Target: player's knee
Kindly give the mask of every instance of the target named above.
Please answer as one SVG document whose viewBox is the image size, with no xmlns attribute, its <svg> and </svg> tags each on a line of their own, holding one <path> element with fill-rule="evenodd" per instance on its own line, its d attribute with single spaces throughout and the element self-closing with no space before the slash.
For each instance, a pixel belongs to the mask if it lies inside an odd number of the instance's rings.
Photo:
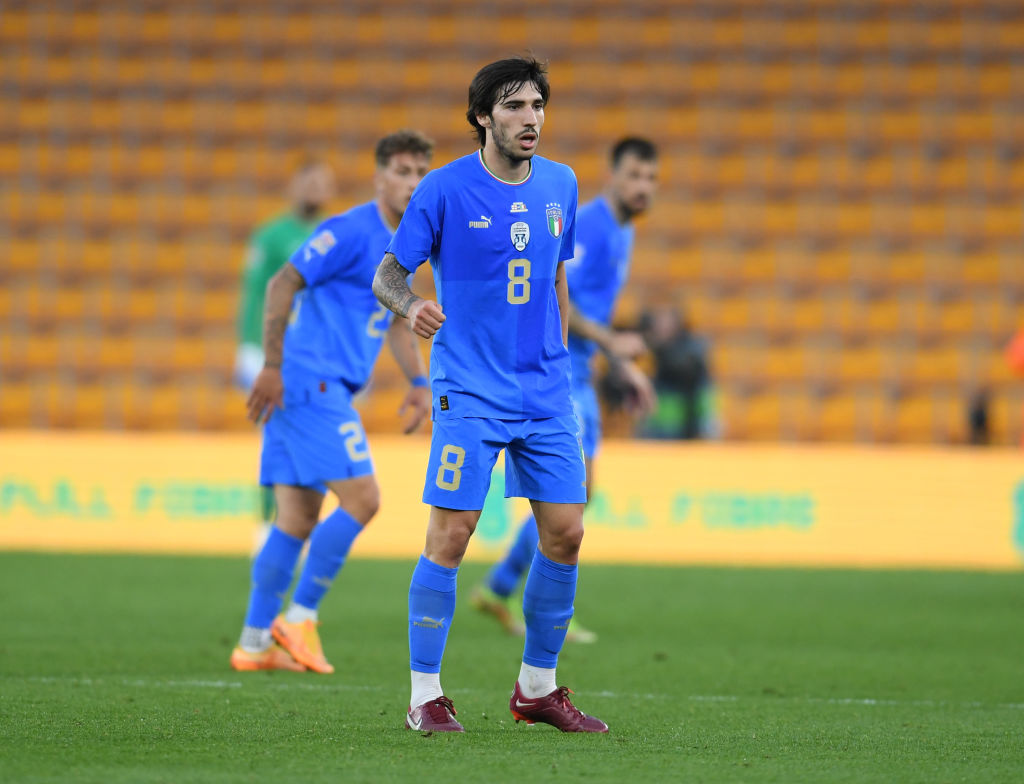
<svg viewBox="0 0 1024 784">
<path fill-rule="evenodd" d="M 582 544 L 584 530 L 581 522 L 554 531 L 543 537 L 542 551 L 550 558 L 557 561 L 566 563 L 575 562 Z"/>
<path fill-rule="evenodd" d="M 376 483 L 368 483 L 360 488 L 357 493 L 348 495 L 342 502 L 347 510 L 362 526 L 367 526 L 379 510 L 381 501 L 380 490 Z"/>
<path fill-rule="evenodd" d="M 454 566 L 461 562 L 475 528 L 479 512 L 458 512 L 446 514 L 442 517 L 432 517 L 428 530 L 425 553 L 429 559 L 446 566 Z"/>
<path fill-rule="evenodd" d="M 365 526 L 375 517 L 379 510 L 380 506 L 380 489 L 375 485 L 363 493 L 360 499 L 361 511 L 361 516 L 358 521 Z"/>
<path fill-rule="evenodd" d="M 366 526 L 377 513 L 380 506 L 380 488 L 372 475 L 352 480 L 347 480 L 337 483 L 328 483 L 328 487 L 337 499 L 338 505 L 361 525 Z"/>
<path fill-rule="evenodd" d="M 449 519 L 448 524 L 442 530 L 442 535 L 444 540 L 450 547 L 465 550 L 475 528 L 475 521 L 471 515 L 459 515 Z"/>
<path fill-rule="evenodd" d="M 279 529 L 293 537 L 305 540 L 318 522 L 318 509 L 301 505 L 290 504 L 286 506 L 279 505 L 275 526 Z"/>
<path fill-rule="evenodd" d="M 562 544 L 565 549 L 573 554 L 574 556 L 578 554 L 582 544 L 584 532 L 582 523 L 572 527 L 565 532 L 562 538 Z"/>
</svg>

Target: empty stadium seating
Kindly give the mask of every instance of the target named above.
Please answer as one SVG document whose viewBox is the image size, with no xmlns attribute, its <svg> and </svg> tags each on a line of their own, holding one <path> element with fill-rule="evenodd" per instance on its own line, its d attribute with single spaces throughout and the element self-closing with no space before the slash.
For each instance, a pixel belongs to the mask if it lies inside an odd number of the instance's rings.
<svg viewBox="0 0 1024 784">
<path fill-rule="evenodd" d="M 1024 7 L 1017 0 L 849 1 L 666 0 L 481 3 L 467 0 L 356 2 L 254 0 L 32 3 L 13 1 L 0 16 L 0 372 L 0 427 L 245 428 L 240 394 L 230 387 L 238 283 L 247 234 L 284 206 L 282 190 L 294 163 L 306 152 L 327 154 L 342 175 L 338 209 L 371 196 L 372 141 L 399 126 L 420 127 L 436 139 L 438 162 L 462 154 L 473 144 L 463 117 L 466 85 L 478 65 L 512 51 L 531 50 L 550 59 L 553 90 L 543 153 L 574 165 L 586 199 L 600 188 L 609 142 L 625 132 L 651 135 L 662 146 L 662 187 L 657 207 L 639 223 L 633 277 L 617 317 L 628 324 L 653 302 L 675 302 L 710 339 L 724 435 L 734 438 L 887 441 L 963 441 L 965 401 L 977 387 L 991 390 L 996 441 L 1019 440 L 1024 380 L 1013 378 L 1001 355 L 1012 332 L 1024 324 L 1024 59 Z M 370 430 L 395 430 L 403 383 L 386 355 L 362 407 Z"/>
</svg>

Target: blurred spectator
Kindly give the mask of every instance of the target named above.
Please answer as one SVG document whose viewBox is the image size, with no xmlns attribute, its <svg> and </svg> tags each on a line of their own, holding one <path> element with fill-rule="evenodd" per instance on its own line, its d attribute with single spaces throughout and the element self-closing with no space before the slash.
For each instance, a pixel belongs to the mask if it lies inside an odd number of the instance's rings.
<svg viewBox="0 0 1024 784">
<path fill-rule="evenodd" d="M 658 408 L 643 424 L 640 431 L 641 437 L 669 439 L 695 439 L 713 437 L 717 435 L 712 408 L 712 384 L 707 340 L 694 333 L 688 319 L 673 307 L 665 306 L 646 311 L 641 320 L 641 329 L 655 359 L 654 385 L 658 396 Z"/>
<path fill-rule="evenodd" d="M 292 178 L 288 191 L 291 209 L 258 227 L 251 236 L 243 278 L 238 323 L 239 344 L 237 349 L 234 375 L 236 384 L 247 392 L 263 365 L 263 310 L 265 290 L 269 281 L 313 231 L 319 222 L 325 205 L 334 195 L 334 176 L 330 167 L 322 161 L 311 159 L 302 164 Z"/>
<path fill-rule="evenodd" d="M 972 445 L 984 446 L 990 444 L 990 418 L 989 414 L 990 400 L 989 389 L 982 387 L 974 392 L 969 401 L 967 410 L 968 442 Z"/>
</svg>

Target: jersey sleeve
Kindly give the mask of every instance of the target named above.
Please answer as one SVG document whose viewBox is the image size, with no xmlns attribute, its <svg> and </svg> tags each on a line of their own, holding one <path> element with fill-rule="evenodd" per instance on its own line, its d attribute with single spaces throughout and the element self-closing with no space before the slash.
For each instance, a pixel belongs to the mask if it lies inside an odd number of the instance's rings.
<svg viewBox="0 0 1024 784">
<path fill-rule="evenodd" d="M 348 261 L 347 256 L 354 244 L 344 237 L 346 225 L 344 221 L 333 219 L 321 224 L 313 233 L 295 252 L 289 260 L 303 278 L 307 287 L 313 287 L 329 279 L 342 269 Z"/>
<path fill-rule="evenodd" d="M 444 213 L 443 194 L 438 181 L 440 176 L 436 170 L 427 174 L 417 187 L 404 213 L 401 221 L 387 249 L 387 253 L 391 253 L 406 270 L 413 272 L 425 261 L 437 252 L 439 246 L 442 221 Z"/>
<path fill-rule="evenodd" d="M 571 198 L 566 207 L 564 220 L 565 224 L 562 236 L 562 243 L 558 261 L 567 261 L 573 258 L 575 254 L 576 216 L 578 197 L 578 187 L 575 175 L 570 168 L 569 173 L 571 180 Z"/>
</svg>

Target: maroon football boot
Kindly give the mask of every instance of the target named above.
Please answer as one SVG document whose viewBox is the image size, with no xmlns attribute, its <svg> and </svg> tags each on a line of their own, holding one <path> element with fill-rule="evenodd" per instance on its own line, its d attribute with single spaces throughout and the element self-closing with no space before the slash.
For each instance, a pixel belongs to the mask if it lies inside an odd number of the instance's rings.
<svg viewBox="0 0 1024 784">
<path fill-rule="evenodd" d="M 464 732 L 464 728 L 454 717 L 456 713 L 452 701 L 448 698 L 443 696 L 414 708 L 409 708 L 405 721 L 406 728 L 419 731 L 450 732 Z"/>
<path fill-rule="evenodd" d="M 573 693 L 568 687 L 559 687 L 550 693 L 540 698 L 525 698 L 517 681 L 510 700 L 510 710 L 517 723 L 522 720 L 530 724 L 538 722 L 549 724 L 564 732 L 592 732 L 603 733 L 608 732 L 608 726 L 598 718 L 586 715 L 574 706 L 568 696 Z"/>
</svg>

